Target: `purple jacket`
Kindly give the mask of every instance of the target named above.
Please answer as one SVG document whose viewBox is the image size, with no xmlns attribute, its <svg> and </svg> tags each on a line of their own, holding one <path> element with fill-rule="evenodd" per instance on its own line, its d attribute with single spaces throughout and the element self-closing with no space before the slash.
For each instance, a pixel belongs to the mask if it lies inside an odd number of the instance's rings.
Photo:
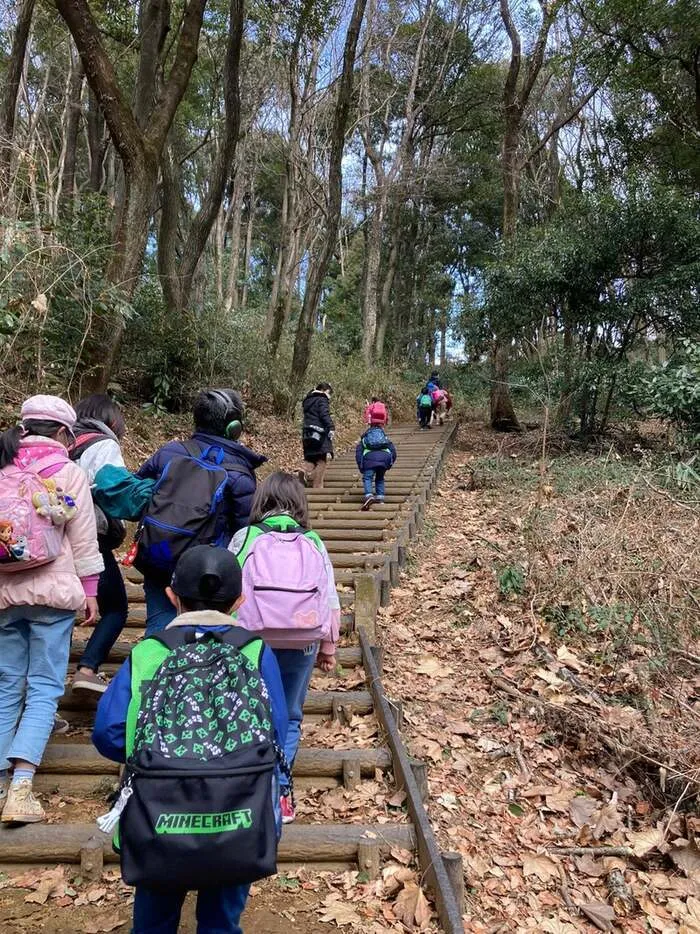
<svg viewBox="0 0 700 934">
<path fill-rule="evenodd" d="M 191 439 L 199 443 L 203 450 L 210 445 L 221 448 L 224 452 L 223 468 L 227 470 L 228 474 L 226 517 L 229 537 L 248 525 L 252 502 L 256 487 L 255 470 L 266 462 L 267 458 L 252 451 L 240 443 L 199 432 L 195 432 Z M 175 456 L 188 454 L 182 442 L 172 441 L 163 446 L 144 463 L 135 474 L 142 479 L 159 479 L 166 465 Z M 244 472 L 230 469 L 234 466 L 247 468 Z"/>
</svg>

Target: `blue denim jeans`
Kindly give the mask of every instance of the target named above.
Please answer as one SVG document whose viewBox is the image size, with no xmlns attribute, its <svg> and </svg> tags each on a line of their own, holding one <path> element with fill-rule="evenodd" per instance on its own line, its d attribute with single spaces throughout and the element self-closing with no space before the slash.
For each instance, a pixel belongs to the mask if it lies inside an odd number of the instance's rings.
<svg viewBox="0 0 700 934">
<path fill-rule="evenodd" d="M 126 623 L 128 614 L 128 601 L 125 584 L 112 550 L 101 550 L 105 567 L 99 579 L 97 596 L 100 618 L 91 635 L 79 663 L 79 667 L 85 667 L 97 672 L 100 665 L 105 661 Z"/>
<path fill-rule="evenodd" d="M 199 890 L 197 894 L 196 916 L 198 934 L 243 934 L 239 924 L 240 918 L 245 906 L 249 890 L 249 885 L 233 886 Z M 187 892 L 177 889 L 170 891 L 153 890 L 140 886 L 135 891 L 133 922 L 133 934 L 177 934 L 182 908 Z"/>
<path fill-rule="evenodd" d="M 385 468 L 371 468 L 363 471 L 364 495 L 368 496 L 372 495 L 372 487 L 374 482 L 377 500 L 383 500 L 385 495 Z"/>
<path fill-rule="evenodd" d="M 24 760 L 38 766 L 51 733 L 58 702 L 63 693 L 69 657 L 71 634 L 75 618 L 75 612 L 42 606 L 20 606 L 0 611 L 0 769 L 8 769 L 9 759 Z"/>
<path fill-rule="evenodd" d="M 165 592 L 165 586 L 146 577 L 144 581 L 144 590 L 146 606 L 146 627 L 145 634 L 148 636 L 165 629 L 176 617 L 176 610 Z"/>
<path fill-rule="evenodd" d="M 288 712 L 289 721 L 285 746 L 285 754 L 291 768 L 296 756 L 301 736 L 301 729 L 303 717 L 303 706 L 314 666 L 318 648 L 315 642 L 303 649 L 273 649 L 279 666 Z"/>
</svg>

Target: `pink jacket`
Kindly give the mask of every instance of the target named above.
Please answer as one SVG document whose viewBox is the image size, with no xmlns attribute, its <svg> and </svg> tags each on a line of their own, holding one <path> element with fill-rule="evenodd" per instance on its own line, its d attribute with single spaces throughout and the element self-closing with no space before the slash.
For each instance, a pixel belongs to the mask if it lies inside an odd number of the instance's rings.
<svg viewBox="0 0 700 934">
<path fill-rule="evenodd" d="M 31 435 L 23 439 L 14 464 L 25 466 L 53 454 L 61 464 L 52 476 L 61 487 L 73 497 L 78 508 L 77 513 L 66 525 L 61 553 L 53 562 L 36 568 L 0 576 L 0 610 L 26 605 L 78 611 L 84 606 L 86 595 L 94 596 L 96 592 L 96 578 L 105 566 L 98 549 L 94 509 L 87 477 L 78 465 L 70 461 L 67 451 L 59 442 L 43 437 Z"/>
</svg>

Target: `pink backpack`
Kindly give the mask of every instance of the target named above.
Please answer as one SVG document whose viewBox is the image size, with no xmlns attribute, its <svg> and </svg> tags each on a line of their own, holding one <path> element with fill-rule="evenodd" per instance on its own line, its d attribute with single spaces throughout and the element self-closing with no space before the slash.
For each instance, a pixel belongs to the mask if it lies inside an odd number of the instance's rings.
<svg viewBox="0 0 700 934">
<path fill-rule="evenodd" d="M 388 416 L 386 407 L 384 403 L 380 401 L 369 404 L 366 410 L 367 421 L 371 424 L 376 423 L 386 424 Z"/>
<path fill-rule="evenodd" d="M 436 388 L 436 389 L 432 391 L 431 396 L 433 402 L 437 404 L 442 401 L 445 397 L 444 391 L 440 388 Z"/>
<path fill-rule="evenodd" d="M 2 492 L 0 496 L 0 572 L 13 572 L 26 570 L 49 563 L 59 555 L 62 549 L 65 522 L 75 513 L 76 508 L 72 498 L 57 489 L 55 483 L 46 478 L 62 466 L 63 461 L 57 461 L 55 455 L 50 455 L 24 467 L 9 465 L 1 470 Z"/>
<path fill-rule="evenodd" d="M 328 598 L 328 583 L 324 558 L 314 541 L 315 533 L 306 531 L 297 525 L 283 531 L 262 524 L 251 527 L 242 552 L 237 557 L 242 564 L 243 592 L 245 600 L 238 612 L 238 623 L 247 630 L 260 633 L 262 638 L 273 648 L 302 648 L 314 642 L 329 639 L 331 632 L 331 614 Z"/>
</svg>

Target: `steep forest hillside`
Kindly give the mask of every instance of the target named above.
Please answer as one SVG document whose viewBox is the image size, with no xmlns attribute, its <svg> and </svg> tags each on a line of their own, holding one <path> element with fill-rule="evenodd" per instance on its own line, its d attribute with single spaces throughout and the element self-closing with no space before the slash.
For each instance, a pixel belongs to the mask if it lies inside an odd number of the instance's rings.
<svg viewBox="0 0 700 934">
<path fill-rule="evenodd" d="M 427 364 L 455 359 L 479 371 L 468 380 L 489 396 L 494 427 L 517 428 L 523 407 L 546 407 L 552 420 L 586 436 L 604 431 L 619 408 L 664 416 L 691 434 L 698 431 L 697 397 L 699 237 L 697 187 L 699 177 L 698 12 L 690 0 L 520 3 L 353 0 L 98 3 L 85 0 L 5 0 L 0 25 L 0 353 L 3 385 L 20 393 L 36 385 L 78 393 L 106 385 L 121 399 L 177 411 L 201 383 L 247 384 L 264 409 L 289 414 L 307 384 L 325 376 L 356 397 L 396 391 L 398 373 L 409 369 L 419 381 Z"/>
</svg>

